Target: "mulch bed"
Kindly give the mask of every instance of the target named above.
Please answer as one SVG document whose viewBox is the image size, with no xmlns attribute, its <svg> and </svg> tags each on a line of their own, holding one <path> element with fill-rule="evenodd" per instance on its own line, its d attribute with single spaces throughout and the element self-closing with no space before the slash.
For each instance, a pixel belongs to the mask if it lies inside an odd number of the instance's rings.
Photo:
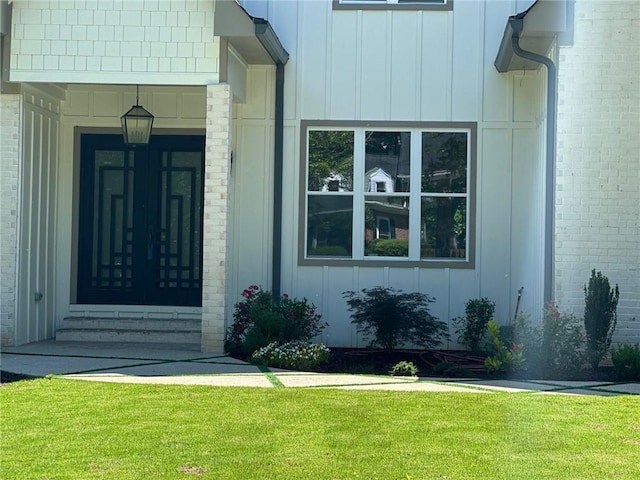
<svg viewBox="0 0 640 480">
<path fill-rule="evenodd" d="M 366 349 L 332 348 L 330 361 L 318 369 L 323 372 L 338 373 L 360 373 L 387 374 L 395 364 L 401 361 L 413 362 L 418 369 L 418 376 L 432 376 L 434 367 L 442 362 L 448 362 L 466 370 L 466 374 L 481 375 L 483 371 L 484 358 L 459 352 L 428 350 L 412 350 L 408 349 L 388 351 L 382 350 Z"/>
<path fill-rule="evenodd" d="M 0 371 L 0 385 L 1 385 L 22 380 L 34 379 L 35 377 L 3 371 Z"/>
<path fill-rule="evenodd" d="M 401 361 L 413 362 L 418 369 L 418 376 L 425 377 L 464 377 L 487 378 L 507 378 L 506 375 L 487 374 L 484 369 L 484 357 L 461 351 L 433 350 L 413 350 L 409 349 L 388 351 L 371 349 L 332 348 L 331 360 L 316 371 L 331 373 L 389 374 L 392 366 Z M 596 371 L 584 370 L 572 378 L 557 378 L 554 380 L 569 380 L 610 382 L 618 381 L 614 367 L 602 367 Z M 523 371 L 508 375 L 508 379 L 541 379 L 536 375 Z M 440 368 L 444 364 L 454 367 L 444 371 Z"/>
</svg>

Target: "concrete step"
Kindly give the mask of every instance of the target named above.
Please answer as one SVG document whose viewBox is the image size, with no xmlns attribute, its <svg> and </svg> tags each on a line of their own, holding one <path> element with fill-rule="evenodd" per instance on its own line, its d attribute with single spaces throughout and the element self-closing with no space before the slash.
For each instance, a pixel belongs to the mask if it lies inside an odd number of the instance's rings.
<svg viewBox="0 0 640 480">
<path fill-rule="evenodd" d="M 200 320 L 114 318 L 70 317 L 63 320 L 62 328 L 58 329 L 56 333 L 56 340 L 61 341 L 96 342 L 145 343 L 186 344 L 199 345 L 201 340 L 201 324 Z"/>
<path fill-rule="evenodd" d="M 81 317 L 68 317 L 62 320 L 62 329 L 88 329 L 145 330 L 158 331 L 162 330 L 187 331 L 201 330 L 201 321 L 196 319 L 161 319 L 139 318 Z"/>
</svg>

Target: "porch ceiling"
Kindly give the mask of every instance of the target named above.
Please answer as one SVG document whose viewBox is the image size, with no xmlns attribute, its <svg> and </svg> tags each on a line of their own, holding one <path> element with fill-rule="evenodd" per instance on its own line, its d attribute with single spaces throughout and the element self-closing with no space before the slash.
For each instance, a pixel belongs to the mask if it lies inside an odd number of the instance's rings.
<svg viewBox="0 0 640 480">
<path fill-rule="evenodd" d="M 288 61 L 289 55 L 282 45 L 275 32 L 267 20 L 251 16 L 236 0 L 216 0 L 214 19 L 214 35 L 226 39 L 243 57 L 250 64 L 258 64 L 267 65 L 280 64 L 284 65 Z"/>
</svg>

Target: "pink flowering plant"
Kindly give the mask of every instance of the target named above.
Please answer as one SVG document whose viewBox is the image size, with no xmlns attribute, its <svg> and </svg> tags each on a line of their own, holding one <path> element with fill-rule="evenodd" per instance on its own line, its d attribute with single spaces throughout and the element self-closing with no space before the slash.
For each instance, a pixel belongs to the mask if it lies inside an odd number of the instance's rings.
<svg viewBox="0 0 640 480">
<path fill-rule="evenodd" d="M 530 376 L 560 379 L 574 378 L 578 375 L 585 361 L 586 334 L 580 320 L 573 315 L 561 313 L 555 303 L 551 301 L 544 307 L 542 319 L 536 326 L 531 323 L 528 316 L 520 315 L 514 323 L 514 333 L 516 340 L 526 346 L 527 369 Z"/>
<path fill-rule="evenodd" d="M 579 372 L 585 360 L 586 334 L 581 321 L 571 314 L 562 314 L 554 302 L 549 302 L 543 313 L 542 326 L 541 359 L 543 374 L 548 377 L 568 377 L 573 376 Z"/>
<path fill-rule="evenodd" d="M 290 298 L 286 293 L 280 298 L 274 299 L 271 292 L 267 291 L 256 285 L 251 285 L 241 292 L 242 300 L 235 305 L 232 325 L 227 329 L 226 346 L 227 351 L 234 354 L 250 355 L 255 351 L 274 342 L 282 344 L 296 340 L 309 341 L 320 333 L 328 325 L 321 320 L 321 315 L 317 312 L 316 307 L 305 298 L 300 299 Z"/>
</svg>

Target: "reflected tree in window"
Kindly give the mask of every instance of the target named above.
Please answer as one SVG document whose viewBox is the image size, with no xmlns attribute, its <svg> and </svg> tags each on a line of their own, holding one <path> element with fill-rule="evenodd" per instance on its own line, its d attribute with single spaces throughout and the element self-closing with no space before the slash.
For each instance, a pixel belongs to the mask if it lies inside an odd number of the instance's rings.
<svg viewBox="0 0 640 480">
<path fill-rule="evenodd" d="M 308 213 L 307 252 L 309 256 L 317 256 L 340 257 L 351 256 L 352 248 L 352 225 L 353 209 L 351 196 L 340 196 L 314 195 L 309 197 Z"/>
<path fill-rule="evenodd" d="M 353 131 L 309 131 L 308 191 L 353 191 L 353 161 L 354 135 Z"/>
<path fill-rule="evenodd" d="M 462 132 L 423 132 L 422 137 L 422 192 L 437 193 L 466 193 L 467 184 L 467 134 Z"/>
<path fill-rule="evenodd" d="M 422 197 L 422 213 L 421 258 L 436 257 L 440 258 L 447 257 L 464 257 L 466 253 L 466 198 L 444 197 Z"/>
</svg>

